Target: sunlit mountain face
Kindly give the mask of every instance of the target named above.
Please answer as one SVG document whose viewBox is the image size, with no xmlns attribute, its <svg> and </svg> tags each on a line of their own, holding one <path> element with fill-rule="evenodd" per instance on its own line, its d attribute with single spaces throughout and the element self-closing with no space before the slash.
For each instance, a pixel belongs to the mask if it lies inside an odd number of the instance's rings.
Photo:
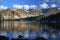
<svg viewBox="0 0 60 40">
<path fill-rule="evenodd" d="M 44 9 L 48 8 L 57 7 L 59 9 L 60 9 L 60 5 L 58 4 L 60 4 L 60 0 L 0 0 L 0 10 L 4 9 L 8 9 L 7 8 L 14 10 L 12 9 L 28 9 L 26 10 L 31 9 Z"/>
</svg>

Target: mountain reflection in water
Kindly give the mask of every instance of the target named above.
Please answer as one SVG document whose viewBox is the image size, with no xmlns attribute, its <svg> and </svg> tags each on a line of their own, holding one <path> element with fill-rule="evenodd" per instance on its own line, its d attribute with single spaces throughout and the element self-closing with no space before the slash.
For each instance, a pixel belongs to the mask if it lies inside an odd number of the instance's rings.
<svg viewBox="0 0 60 40">
<path fill-rule="evenodd" d="M 42 37 L 47 39 L 51 38 L 50 39 L 52 38 L 52 40 L 56 39 L 54 40 L 59 39 L 60 39 L 60 33 L 59 29 L 53 28 L 55 27 L 51 25 L 53 24 L 49 25 L 45 24 L 41 24 L 40 22 L 30 21 L 4 21 L 0 23 L 1 24 L 0 31 L 0 35 L 6 36 L 10 38 L 16 38 L 20 35 L 24 37 L 22 38 L 28 38 L 33 39 L 37 37 Z M 57 27 L 57 26 L 56 25 L 56 27 Z"/>
</svg>

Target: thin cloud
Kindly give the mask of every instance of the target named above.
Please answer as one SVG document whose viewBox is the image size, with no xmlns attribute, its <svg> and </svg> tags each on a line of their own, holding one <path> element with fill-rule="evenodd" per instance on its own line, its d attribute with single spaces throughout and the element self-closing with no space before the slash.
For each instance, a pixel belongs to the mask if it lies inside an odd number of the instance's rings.
<svg viewBox="0 0 60 40">
<path fill-rule="evenodd" d="M 24 9 L 28 10 L 30 7 L 29 5 L 24 5 L 24 7 L 23 5 Z"/>
<path fill-rule="evenodd" d="M 49 8 L 48 4 L 44 3 L 40 5 L 40 7 L 46 9 L 44 8 Z"/>
<path fill-rule="evenodd" d="M 23 5 L 15 4 L 14 3 L 13 8 L 18 9 L 22 9 L 23 7 Z"/>
<path fill-rule="evenodd" d="M 8 9 L 8 7 L 1 5 L 0 8 L 0 10 Z"/>
<path fill-rule="evenodd" d="M 32 9 L 36 9 L 38 7 L 35 5 L 30 5 L 31 10 Z"/>
<path fill-rule="evenodd" d="M 52 4 L 51 7 L 56 7 L 57 5 L 56 4 Z"/>
<path fill-rule="evenodd" d="M 15 4 L 14 3 L 13 8 L 18 9 L 23 9 L 27 10 L 32 9 L 36 9 L 38 7 L 35 5 L 23 5 Z"/>
</svg>

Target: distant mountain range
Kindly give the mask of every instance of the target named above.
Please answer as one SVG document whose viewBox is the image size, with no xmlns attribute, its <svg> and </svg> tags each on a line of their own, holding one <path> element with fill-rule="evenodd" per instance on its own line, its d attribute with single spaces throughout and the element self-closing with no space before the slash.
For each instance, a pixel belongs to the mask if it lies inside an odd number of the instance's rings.
<svg viewBox="0 0 60 40">
<path fill-rule="evenodd" d="M 30 10 L 32 11 L 26 10 L 19 10 L 21 9 L 13 10 L 7 9 L 5 10 L 1 10 L 0 13 L 1 18 L 6 19 L 17 19 L 24 18 L 37 16 L 41 15 L 41 11 L 39 10 Z"/>
<path fill-rule="evenodd" d="M 15 10 L 5 9 L 7 10 L 1 10 L 0 13 L 1 20 L 3 19 L 7 20 L 5 19 L 19 19 L 23 18 L 34 17 L 44 15 L 44 16 L 47 15 L 47 16 L 55 14 L 59 12 L 60 12 L 60 10 L 56 8 L 48 8 L 50 9 L 45 9 L 37 10 L 33 9 L 27 10 L 23 10 L 19 9 Z"/>
</svg>

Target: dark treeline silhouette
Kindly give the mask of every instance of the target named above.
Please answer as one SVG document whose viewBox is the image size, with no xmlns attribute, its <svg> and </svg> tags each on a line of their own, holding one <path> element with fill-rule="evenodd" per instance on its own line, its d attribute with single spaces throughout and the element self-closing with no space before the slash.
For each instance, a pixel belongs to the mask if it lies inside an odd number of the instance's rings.
<svg viewBox="0 0 60 40">
<path fill-rule="evenodd" d="M 52 32 L 57 33 L 59 30 L 60 32 L 60 12 L 57 13 L 52 15 L 51 15 L 47 17 L 45 17 L 41 19 L 41 23 L 44 24 L 48 25 L 49 28 L 56 29 Z"/>
<path fill-rule="evenodd" d="M 39 37 L 34 40 L 46 40 L 46 39 L 42 37 Z"/>
<path fill-rule="evenodd" d="M 42 23 L 43 20 L 44 22 L 45 23 L 55 23 L 60 24 L 60 12 L 57 13 L 52 15 L 51 15 L 47 17 L 44 17 L 40 19 Z"/>
<path fill-rule="evenodd" d="M 49 16 L 47 20 L 51 21 L 49 20 L 53 21 L 52 20 L 56 22 L 54 23 L 48 23 L 48 26 L 52 26 L 53 28 L 60 29 L 60 12 L 58 13 L 57 13 L 54 15 Z"/>
<path fill-rule="evenodd" d="M 37 21 L 41 19 L 39 17 L 41 16 L 36 16 L 34 17 L 29 17 L 21 19 L 21 20 L 26 21 Z"/>
<path fill-rule="evenodd" d="M 0 40 L 9 40 L 9 38 L 4 36 L 0 36 Z"/>
</svg>

